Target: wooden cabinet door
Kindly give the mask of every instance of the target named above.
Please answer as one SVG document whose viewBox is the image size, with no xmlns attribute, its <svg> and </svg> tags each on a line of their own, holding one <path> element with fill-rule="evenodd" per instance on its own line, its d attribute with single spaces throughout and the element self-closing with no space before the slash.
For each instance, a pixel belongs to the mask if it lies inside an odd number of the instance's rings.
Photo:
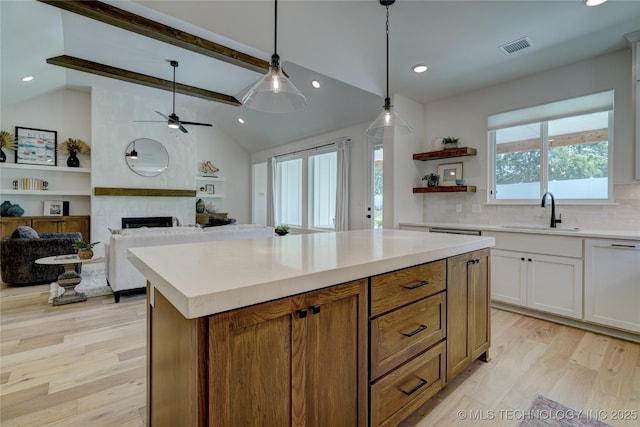
<svg viewBox="0 0 640 427">
<path fill-rule="evenodd" d="M 489 350 L 490 342 L 490 288 L 489 249 L 484 250 L 477 251 L 472 254 L 472 262 L 468 267 L 469 318 L 470 325 L 469 325 L 471 360 L 474 360 Z"/>
<path fill-rule="evenodd" d="M 60 232 L 81 232 L 83 239 L 86 243 L 90 243 L 90 221 L 89 216 L 67 216 L 62 224 Z"/>
<path fill-rule="evenodd" d="M 292 377 L 299 374 L 294 372 L 294 362 L 300 364 L 301 352 L 293 349 L 303 340 L 294 324 L 305 320 L 295 318 L 296 311 L 303 308 L 304 296 L 274 301 L 210 317 L 209 330 L 209 352 L 208 367 L 209 425 L 230 427 L 243 426 L 291 426 L 294 407 L 304 403 L 303 388 L 291 391 Z"/>
<path fill-rule="evenodd" d="M 447 381 L 453 378 L 470 364 L 475 359 L 488 351 L 490 343 L 489 278 L 489 250 L 482 250 L 448 258 L 447 308 Z"/>
<path fill-rule="evenodd" d="M 3 217 L 0 221 L 1 229 L 1 233 L 0 237 L 10 236 L 17 227 L 21 225 L 29 226 L 33 225 L 30 218 L 23 218 L 19 217 L 13 218 Z"/>
<path fill-rule="evenodd" d="M 57 233 L 61 232 L 62 226 L 64 221 L 63 217 L 39 217 L 32 219 L 32 226 L 39 234 L 44 233 Z"/>
<path fill-rule="evenodd" d="M 358 281 L 336 286 L 307 294 L 306 304 L 308 316 L 306 322 L 297 321 L 294 325 L 294 347 L 300 341 L 305 351 L 303 362 L 304 366 L 293 378 L 293 395 L 300 395 L 299 390 L 304 390 L 304 397 L 298 404 L 306 406 L 302 411 L 294 406 L 294 413 L 302 415 L 304 418 L 295 417 L 293 425 L 318 426 L 367 426 L 367 399 L 366 327 L 367 329 L 365 294 L 366 279 Z"/>
</svg>

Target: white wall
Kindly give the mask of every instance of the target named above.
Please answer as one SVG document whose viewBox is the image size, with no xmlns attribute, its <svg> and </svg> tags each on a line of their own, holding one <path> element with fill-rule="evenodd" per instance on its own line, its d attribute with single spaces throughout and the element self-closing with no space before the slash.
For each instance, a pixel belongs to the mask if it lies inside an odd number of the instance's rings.
<svg viewBox="0 0 640 427">
<path fill-rule="evenodd" d="M 350 186 L 349 223 L 349 230 L 363 229 L 370 226 L 367 217 L 367 208 L 370 204 L 371 191 L 369 187 L 367 176 L 369 170 L 367 144 L 364 132 L 370 123 L 364 123 L 328 132 L 323 134 L 297 141 L 272 149 L 251 154 L 251 164 L 258 164 L 266 162 L 269 157 L 283 154 L 319 145 L 343 137 L 351 138 Z M 259 171 L 263 170 L 265 175 L 262 179 L 266 181 L 266 168 L 254 168 Z"/>
<path fill-rule="evenodd" d="M 549 212 L 538 205 L 520 206 L 505 206 L 487 205 L 487 116 L 492 114 L 611 89 L 615 89 L 614 150 L 613 176 L 615 205 L 571 206 L 561 202 L 559 208 L 563 215 L 563 227 L 573 227 L 605 229 L 640 229 L 640 185 L 633 181 L 634 156 L 631 72 L 631 50 L 626 49 L 537 74 L 525 78 L 430 103 L 426 107 L 426 136 L 423 147 L 424 152 L 440 148 L 436 138 L 444 136 L 458 136 L 462 138 L 462 145 L 477 148 L 478 156 L 458 159 L 464 163 L 464 178 L 467 184 L 478 186 L 478 193 L 452 193 L 423 195 L 424 222 L 437 222 L 473 224 L 534 224 L 543 226 L 547 224 Z M 421 173 L 436 171 L 438 161 L 420 162 Z M 456 212 L 456 204 L 461 208 L 462 212 Z M 474 207 L 481 212 L 471 212 Z"/>
</svg>

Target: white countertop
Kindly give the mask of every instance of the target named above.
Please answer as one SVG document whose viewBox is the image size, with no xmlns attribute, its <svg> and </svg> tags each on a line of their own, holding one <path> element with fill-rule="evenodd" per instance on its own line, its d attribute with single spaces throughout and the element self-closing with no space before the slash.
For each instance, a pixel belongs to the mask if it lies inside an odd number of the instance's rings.
<svg viewBox="0 0 640 427">
<path fill-rule="evenodd" d="M 534 226 L 520 225 L 492 225 L 470 224 L 448 223 L 401 223 L 400 226 L 423 227 L 432 227 L 471 230 L 519 233 L 557 235 L 585 238 L 601 238 L 612 239 L 635 240 L 640 240 L 640 230 L 626 230 L 588 229 L 575 229 L 559 227 L 555 229 Z"/>
<path fill-rule="evenodd" d="M 219 241 L 128 249 L 128 258 L 143 274 L 186 318 L 196 318 L 342 283 L 489 247 L 495 244 L 495 238 L 429 233 L 399 230 L 358 230 L 345 232 L 321 233 L 268 238 Z"/>
</svg>

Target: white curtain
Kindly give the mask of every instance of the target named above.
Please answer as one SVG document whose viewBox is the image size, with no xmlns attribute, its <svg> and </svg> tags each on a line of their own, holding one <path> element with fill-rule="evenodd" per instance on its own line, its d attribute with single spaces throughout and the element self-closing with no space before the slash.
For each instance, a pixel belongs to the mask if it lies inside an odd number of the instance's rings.
<svg viewBox="0 0 640 427">
<path fill-rule="evenodd" d="M 275 187 L 276 181 L 275 177 L 276 171 L 276 161 L 275 157 L 270 157 L 267 162 L 267 225 L 270 226 L 275 227 L 275 204 Z"/>
<path fill-rule="evenodd" d="M 350 151 L 349 139 L 345 139 L 337 142 L 336 141 L 337 156 L 336 198 L 335 231 L 345 231 L 349 229 L 349 185 Z"/>
</svg>

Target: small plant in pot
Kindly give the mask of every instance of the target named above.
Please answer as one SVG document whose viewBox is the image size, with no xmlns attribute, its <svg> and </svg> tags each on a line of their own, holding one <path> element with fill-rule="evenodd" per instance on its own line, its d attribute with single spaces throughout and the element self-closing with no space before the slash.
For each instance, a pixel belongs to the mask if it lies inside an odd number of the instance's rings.
<svg viewBox="0 0 640 427">
<path fill-rule="evenodd" d="M 445 149 L 450 148 L 455 148 L 457 147 L 459 142 L 460 142 L 460 138 L 458 137 L 443 137 L 442 139 L 442 143 Z"/>
<path fill-rule="evenodd" d="M 78 257 L 81 259 L 91 259 L 94 254 L 92 248 L 97 244 L 101 242 L 86 243 L 81 240 L 77 240 L 73 243 L 73 247 L 78 251 Z"/>
<path fill-rule="evenodd" d="M 283 236 L 289 233 L 289 226 L 285 225 L 277 225 L 279 226 L 275 227 L 275 233 L 281 236 Z"/>
<path fill-rule="evenodd" d="M 439 177 L 439 175 L 435 173 L 431 173 L 429 174 L 424 176 L 422 179 L 423 185 L 425 182 L 427 187 L 434 187 L 438 185 Z"/>
</svg>

